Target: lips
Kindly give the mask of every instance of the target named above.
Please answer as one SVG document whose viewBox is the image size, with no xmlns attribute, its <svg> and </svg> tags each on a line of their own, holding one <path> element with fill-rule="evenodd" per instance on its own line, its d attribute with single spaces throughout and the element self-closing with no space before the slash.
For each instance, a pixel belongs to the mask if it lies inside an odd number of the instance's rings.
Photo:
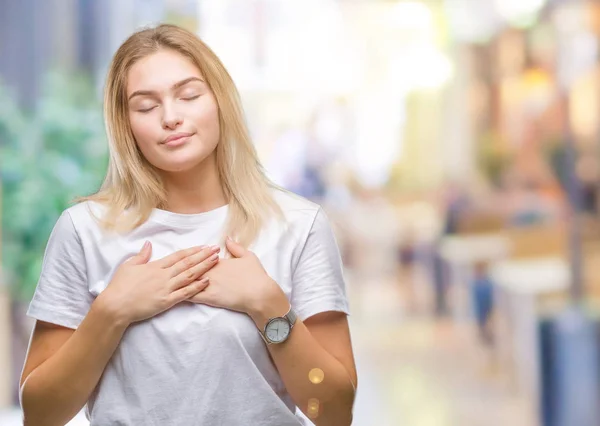
<svg viewBox="0 0 600 426">
<path fill-rule="evenodd" d="M 179 133 L 172 135 L 167 138 L 163 141 L 163 144 L 168 145 L 176 145 L 178 141 L 183 142 L 182 139 L 188 138 L 189 137 L 193 135 L 193 133 Z"/>
</svg>

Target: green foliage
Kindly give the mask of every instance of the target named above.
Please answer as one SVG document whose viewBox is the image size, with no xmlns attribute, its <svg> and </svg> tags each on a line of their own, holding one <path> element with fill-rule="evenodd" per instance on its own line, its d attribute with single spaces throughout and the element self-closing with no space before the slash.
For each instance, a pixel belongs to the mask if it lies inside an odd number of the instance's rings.
<svg viewBox="0 0 600 426">
<path fill-rule="evenodd" d="M 0 87 L 0 175 L 2 190 L 2 263 L 4 273 L 14 297 L 27 301 L 32 295 L 38 280 L 45 247 L 52 228 L 61 212 L 69 206 L 74 197 L 95 192 L 101 183 L 106 168 L 107 156 L 101 106 L 92 84 L 86 76 L 53 74 L 49 78 L 35 112 L 29 114 L 20 110 L 5 90 Z"/>
</svg>

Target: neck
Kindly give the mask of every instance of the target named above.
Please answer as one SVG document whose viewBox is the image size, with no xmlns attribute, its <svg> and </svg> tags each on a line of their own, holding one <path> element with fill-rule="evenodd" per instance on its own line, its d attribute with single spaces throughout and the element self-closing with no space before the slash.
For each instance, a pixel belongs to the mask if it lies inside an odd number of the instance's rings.
<svg viewBox="0 0 600 426">
<path fill-rule="evenodd" d="M 166 210 L 176 213 L 189 214 L 200 213 L 212 210 L 227 204 L 227 200 L 223 191 L 217 168 L 215 155 L 211 155 L 196 168 L 185 172 L 163 174 L 163 179 L 167 195 Z"/>
</svg>

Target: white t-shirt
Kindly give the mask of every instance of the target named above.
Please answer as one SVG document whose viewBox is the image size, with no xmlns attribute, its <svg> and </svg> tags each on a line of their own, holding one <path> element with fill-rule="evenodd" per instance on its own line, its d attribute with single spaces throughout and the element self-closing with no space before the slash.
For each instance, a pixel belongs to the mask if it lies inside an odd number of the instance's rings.
<svg viewBox="0 0 600 426">
<path fill-rule="evenodd" d="M 86 406 L 86 414 L 92 426 L 144 425 L 149 426 L 185 425 L 215 426 L 219 425 L 292 426 L 311 424 L 298 410 L 288 393 L 253 321 L 246 314 L 183 301 L 161 314 L 128 327 Z M 181 214 L 155 209 L 147 222 L 127 235 L 103 232 L 88 211 L 102 212 L 100 204 L 85 202 L 66 209 L 58 220 L 48 242 L 40 279 L 27 314 L 33 318 L 75 329 L 86 315 L 95 297 L 105 289 L 118 266 L 141 249 L 145 239 L 153 243 L 152 261 L 191 246 L 218 244 L 229 206 L 198 214 Z M 298 196 L 276 190 L 274 194 L 286 217 L 285 223 L 272 221 L 249 248 L 257 255 L 270 276 L 280 285 L 301 320 L 325 311 L 349 312 L 339 251 L 328 220 L 319 206 Z"/>
</svg>

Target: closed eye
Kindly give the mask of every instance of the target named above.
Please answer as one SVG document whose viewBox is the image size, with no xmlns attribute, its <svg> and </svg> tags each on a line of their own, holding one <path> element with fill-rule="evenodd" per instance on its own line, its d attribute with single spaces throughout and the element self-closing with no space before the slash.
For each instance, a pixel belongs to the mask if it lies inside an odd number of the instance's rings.
<svg viewBox="0 0 600 426">
<path fill-rule="evenodd" d="M 138 110 L 138 112 L 145 113 L 149 112 L 155 108 L 156 106 L 156 105 L 149 108 L 143 109 Z"/>
<path fill-rule="evenodd" d="M 186 97 L 181 98 L 184 100 L 187 100 L 188 101 L 196 99 L 200 97 L 199 93 L 198 95 Z"/>
</svg>

